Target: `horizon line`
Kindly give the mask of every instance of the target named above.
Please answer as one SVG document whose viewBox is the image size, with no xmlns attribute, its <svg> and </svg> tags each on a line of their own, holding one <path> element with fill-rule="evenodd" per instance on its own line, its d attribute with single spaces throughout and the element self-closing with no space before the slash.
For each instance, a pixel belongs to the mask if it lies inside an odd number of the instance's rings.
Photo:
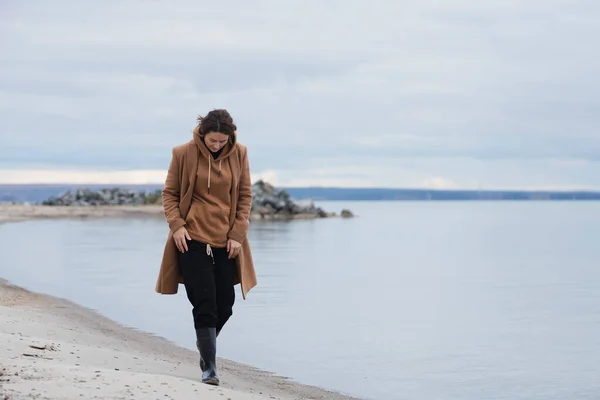
<svg viewBox="0 0 600 400">
<path fill-rule="evenodd" d="M 600 193 L 600 188 L 569 188 L 551 187 L 511 188 L 507 187 L 499 188 L 438 188 L 410 186 L 397 187 L 385 186 L 333 186 L 313 185 L 297 186 L 275 185 L 267 181 L 264 181 L 279 189 L 310 189 L 333 190 L 362 190 L 395 191 L 423 191 L 446 192 L 525 192 L 548 193 L 552 192 L 569 193 Z M 53 187 L 68 186 L 76 188 L 80 187 L 91 186 L 104 189 L 110 189 L 122 187 L 163 186 L 164 183 L 151 182 L 145 183 L 101 183 L 95 182 L 84 183 L 62 182 L 43 182 L 11 183 L 0 182 L 0 187 L 8 187 L 12 186 L 25 187 Z"/>
<path fill-rule="evenodd" d="M 276 171 L 270 170 L 262 170 L 251 174 L 252 183 L 262 180 L 278 188 L 347 189 L 392 190 L 410 190 L 489 192 L 501 191 L 524 192 L 577 192 L 596 193 L 600 191 L 600 187 L 594 186 L 571 186 L 567 184 L 555 184 L 508 186 L 494 185 L 483 182 L 470 182 L 470 185 L 462 185 L 458 182 L 442 178 L 435 178 L 425 179 L 420 182 L 404 182 L 397 180 L 403 186 L 390 186 L 388 182 L 379 181 L 377 186 L 368 181 L 361 179 L 352 179 L 352 174 L 346 174 L 325 180 L 308 178 L 281 179 Z M 164 185 L 167 173 L 165 169 L 97 170 L 57 169 L 44 169 L 39 167 L 35 169 L 6 169 L 0 168 L 0 185 L 12 185 L 97 186 L 111 187 L 126 186 L 153 186 Z"/>
</svg>

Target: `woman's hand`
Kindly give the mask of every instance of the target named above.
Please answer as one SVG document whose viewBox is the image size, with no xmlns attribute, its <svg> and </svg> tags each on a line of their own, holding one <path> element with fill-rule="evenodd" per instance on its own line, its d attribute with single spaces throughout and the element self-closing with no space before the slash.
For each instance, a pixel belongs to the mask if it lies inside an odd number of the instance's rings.
<svg viewBox="0 0 600 400">
<path fill-rule="evenodd" d="M 240 252 L 242 247 L 241 243 L 238 242 L 232 239 L 228 239 L 227 244 L 227 250 L 229 254 L 228 258 L 231 259 L 236 257 Z"/>
<path fill-rule="evenodd" d="M 183 226 L 182 226 L 173 234 L 173 238 L 175 242 L 176 246 L 179 250 L 179 251 L 183 253 L 183 252 L 188 250 L 187 242 L 186 239 L 191 241 L 191 239 L 185 227 Z"/>
</svg>

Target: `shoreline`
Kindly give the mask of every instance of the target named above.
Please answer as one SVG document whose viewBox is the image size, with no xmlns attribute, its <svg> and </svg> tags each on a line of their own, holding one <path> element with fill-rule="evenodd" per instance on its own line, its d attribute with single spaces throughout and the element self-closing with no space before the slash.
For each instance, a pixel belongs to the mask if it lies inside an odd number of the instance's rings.
<svg viewBox="0 0 600 400">
<path fill-rule="evenodd" d="M 0 340 L 7 345 L 0 347 L 0 399 L 15 400 L 32 398 L 64 400 L 86 398 L 106 399 L 121 398 L 188 398 L 246 400 L 280 399 L 285 400 L 359 400 L 335 391 L 299 383 L 255 367 L 218 357 L 218 364 L 221 382 L 219 387 L 202 384 L 197 352 L 180 346 L 162 337 L 121 325 L 98 312 L 68 300 L 27 290 L 0 278 Z M 157 210 L 146 207 L 112 207 L 108 210 L 99 208 L 93 213 L 74 212 L 41 214 L 25 205 L 19 214 L 14 206 L 9 214 L 0 204 L 0 224 L 35 219 L 99 218 L 106 217 L 146 217 L 155 215 Z"/>
<path fill-rule="evenodd" d="M 120 205 L 98 206 L 56 206 L 32 204 L 16 204 L 0 203 L 0 223 L 7 222 L 16 222 L 37 219 L 73 219 L 96 218 L 127 218 L 131 217 L 158 218 L 165 219 L 162 205 Z M 315 214 L 298 214 L 292 215 L 266 214 L 262 215 L 258 212 L 250 213 L 250 221 L 254 222 L 265 221 L 281 221 L 304 220 L 336 218 L 340 216 L 334 213 L 330 213 L 325 217 L 321 217 Z"/>
<path fill-rule="evenodd" d="M 147 218 L 152 217 L 165 218 L 163 213 L 162 206 L 123 206 L 119 205 L 111 206 L 52 206 L 38 205 L 16 204 L 0 204 L 0 223 L 13 222 L 42 219 L 76 219 L 99 218 L 118 218 L 133 217 L 138 218 L 142 217 Z"/>
</svg>

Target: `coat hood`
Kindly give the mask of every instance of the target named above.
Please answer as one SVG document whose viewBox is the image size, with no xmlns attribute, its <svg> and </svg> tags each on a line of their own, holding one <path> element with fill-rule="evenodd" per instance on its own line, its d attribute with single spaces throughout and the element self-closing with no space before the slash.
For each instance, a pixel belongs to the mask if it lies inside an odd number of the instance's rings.
<svg viewBox="0 0 600 400">
<path fill-rule="evenodd" d="M 196 126 L 193 131 L 193 139 L 196 145 L 204 156 L 209 159 L 212 159 L 212 155 L 210 151 L 200 136 L 199 131 L 199 126 Z M 217 161 L 223 160 L 228 157 L 236 151 L 237 147 L 237 132 L 234 132 L 229 143 L 227 143 L 220 155 L 216 160 Z"/>
<path fill-rule="evenodd" d="M 222 162 L 234 153 L 237 149 L 237 132 L 234 132 L 229 143 L 227 143 L 218 157 L 214 159 L 211 152 L 204 142 L 199 133 L 199 126 L 195 126 L 193 133 L 193 139 L 200 152 L 208 161 L 208 165 L 209 169 L 207 187 L 208 193 L 210 193 L 210 184 L 212 164 L 217 161 L 219 162 L 218 169 L 218 177 L 221 173 Z"/>
</svg>

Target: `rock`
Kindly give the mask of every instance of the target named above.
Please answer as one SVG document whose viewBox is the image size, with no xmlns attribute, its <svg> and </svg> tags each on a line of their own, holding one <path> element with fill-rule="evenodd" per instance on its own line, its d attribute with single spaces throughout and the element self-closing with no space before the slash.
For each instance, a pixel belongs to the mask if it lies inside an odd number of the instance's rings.
<svg viewBox="0 0 600 400">
<path fill-rule="evenodd" d="M 317 215 L 321 218 L 325 218 L 329 216 L 329 214 L 323 210 L 321 209 L 320 208 L 317 212 Z"/>
<path fill-rule="evenodd" d="M 354 215 L 350 210 L 344 209 L 341 212 L 341 217 L 344 218 L 350 218 L 354 217 Z"/>
<path fill-rule="evenodd" d="M 113 205 L 131 205 L 154 204 L 162 204 L 162 198 L 159 190 L 152 192 L 144 192 L 114 188 L 109 189 L 101 189 L 97 191 L 93 191 L 88 189 L 78 189 L 74 192 L 69 191 L 64 193 L 57 197 L 52 197 L 42 203 L 43 205 L 58 206 L 90 206 Z"/>
<path fill-rule="evenodd" d="M 275 216 L 282 219 L 286 217 L 292 218 L 301 215 L 317 217 L 323 218 L 331 215 L 322 209 L 316 206 L 312 200 L 306 200 L 294 201 L 286 190 L 278 190 L 272 185 L 261 180 L 252 185 L 253 198 L 252 207 L 252 213 L 257 213 L 262 217 L 271 216 Z"/>
</svg>

